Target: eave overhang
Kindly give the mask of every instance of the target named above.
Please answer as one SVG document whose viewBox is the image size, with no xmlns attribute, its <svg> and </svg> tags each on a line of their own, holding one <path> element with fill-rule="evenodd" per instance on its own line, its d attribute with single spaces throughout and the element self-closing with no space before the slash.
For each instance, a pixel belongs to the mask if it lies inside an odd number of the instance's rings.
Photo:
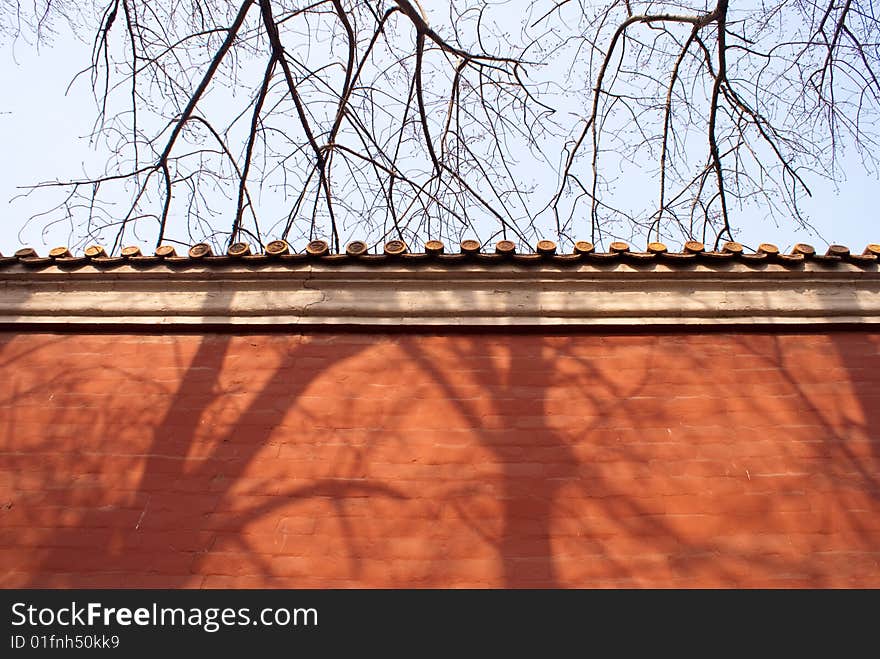
<svg viewBox="0 0 880 659">
<path fill-rule="evenodd" d="M 239 261 L 220 266 L 194 262 L 181 266 L 155 263 L 146 268 L 124 262 L 111 268 L 86 265 L 71 270 L 53 264 L 38 268 L 16 263 L 0 270 L 0 322 L 7 326 L 40 325 L 216 325 L 477 326 L 627 326 L 654 325 L 871 324 L 880 322 L 880 273 L 876 265 L 826 264 L 808 260 L 796 264 L 727 262 L 716 264 L 668 265 L 654 262 L 646 266 L 617 261 L 607 265 L 588 263 L 564 265 L 541 261 L 530 265 L 465 263 L 453 266 L 434 263 L 411 264 L 391 261 L 369 265 L 350 260 L 338 263 L 316 261 L 247 263 Z"/>
</svg>

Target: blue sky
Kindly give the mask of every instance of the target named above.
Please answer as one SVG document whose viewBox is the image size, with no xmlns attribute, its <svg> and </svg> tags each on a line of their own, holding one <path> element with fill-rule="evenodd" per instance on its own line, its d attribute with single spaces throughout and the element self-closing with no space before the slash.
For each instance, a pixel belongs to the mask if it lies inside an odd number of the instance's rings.
<svg viewBox="0 0 880 659">
<path fill-rule="evenodd" d="M 74 75 L 88 64 L 90 46 L 62 33 L 50 44 L 38 48 L 22 41 L 0 47 L 0 68 L 6 93 L 0 103 L 0 139 L 5 157 L 0 160 L 0 195 L 2 230 L 0 234 L 0 252 L 7 254 L 26 244 L 44 252 L 53 246 L 68 244 L 71 226 L 61 224 L 48 227 L 38 218 L 30 218 L 51 206 L 51 197 L 38 191 L 28 197 L 12 199 L 25 192 L 22 187 L 51 179 L 81 177 L 86 170 L 101 170 L 106 157 L 90 147 L 87 137 L 92 127 L 96 107 L 86 78 L 67 88 Z M 865 172 L 856 153 L 852 149 L 842 158 L 840 173 L 845 179 L 837 189 L 830 181 L 812 179 L 813 198 L 804 205 L 818 233 L 812 233 L 780 220 L 778 225 L 747 216 L 738 218 L 743 243 L 772 242 L 785 249 L 797 242 L 808 242 L 821 249 L 828 243 L 844 244 L 859 252 L 868 242 L 880 242 L 880 229 L 877 225 L 877 204 L 880 199 L 880 184 L 876 176 Z M 152 249 L 146 240 L 142 246 Z"/>
</svg>

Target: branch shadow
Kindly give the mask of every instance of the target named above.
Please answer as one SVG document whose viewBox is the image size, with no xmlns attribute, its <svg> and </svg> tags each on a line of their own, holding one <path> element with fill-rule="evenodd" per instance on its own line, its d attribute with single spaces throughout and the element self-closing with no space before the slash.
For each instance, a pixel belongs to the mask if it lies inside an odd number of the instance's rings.
<svg viewBox="0 0 880 659">
<path fill-rule="evenodd" d="M 5 570 L 1 585 L 38 587 L 395 586 L 812 586 L 854 585 L 871 567 L 871 549 L 880 539 L 878 341 L 871 333 L 774 334 L 544 333 L 507 331 L 487 333 L 256 335 L 251 334 L 2 336 L 2 443 L 0 541 Z M 93 356 L 103 349 L 115 362 L 96 365 Z"/>
</svg>

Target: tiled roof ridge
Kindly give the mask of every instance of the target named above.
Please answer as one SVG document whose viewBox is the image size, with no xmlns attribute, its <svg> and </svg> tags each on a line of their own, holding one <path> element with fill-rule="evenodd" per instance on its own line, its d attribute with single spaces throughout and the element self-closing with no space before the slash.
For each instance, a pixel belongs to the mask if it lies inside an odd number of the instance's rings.
<svg viewBox="0 0 880 659">
<path fill-rule="evenodd" d="M 571 254 L 558 253 L 556 242 L 548 240 L 539 241 L 532 252 L 520 253 L 512 241 L 502 240 L 496 243 L 493 253 L 486 250 L 477 240 L 462 240 L 457 252 L 448 252 L 441 240 L 426 241 L 424 253 L 412 253 L 403 240 L 391 240 L 384 244 L 383 254 L 368 254 L 369 247 L 364 241 L 352 241 L 346 247 L 344 254 L 331 254 L 327 241 L 315 240 L 308 243 L 303 252 L 294 252 L 285 240 L 275 240 L 268 243 L 263 253 L 254 253 L 248 243 L 233 243 L 224 255 L 215 255 L 208 243 L 199 243 L 189 248 L 185 256 L 180 256 L 172 245 L 159 246 L 153 255 L 144 255 L 137 246 L 124 247 L 118 256 L 108 256 L 106 250 L 97 244 L 87 247 L 81 256 L 73 255 L 67 247 L 55 247 L 44 257 L 31 247 L 20 248 L 13 256 L 0 256 L 0 267 L 18 263 L 33 267 L 55 266 L 74 268 L 85 265 L 109 267 L 123 264 L 148 266 L 153 264 L 178 265 L 220 265 L 238 263 L 250 264 L 296 262 L 311 260 L 326 263 L 382 263 L 395 262 L 416 264 L 497 263 L 527 264 L 532 263 L 591 263 L 627 262 L 633 264 L 660 263 L 683 266 L 696 262 L 738 262 L 756 265 L 771 262 L 792 266 L 808 261 L 829 265 L 846 262 L 861 266 L 877 265 L 880 260 L 880 244 L 871 243 L 859 254 L 842 245 L 830 245 L 824 254 L 820 254 L 810 245 L 798 242 L 788 254 L 783 254 L 776 245 L 762 242 L 754 253 L 747 253 L 743 245 L 733 241 L 725 243 L 720 251 L 709 251 L 698 241 L 686 241 L 681 252 L 670 252 L 662 242 L 650 242 L 646 251 L 633 251 L 627 243 L 620 241 L 611 242 L 608 252 L 598 252 L 591 242 L 577 241 Z"/>
</svg>

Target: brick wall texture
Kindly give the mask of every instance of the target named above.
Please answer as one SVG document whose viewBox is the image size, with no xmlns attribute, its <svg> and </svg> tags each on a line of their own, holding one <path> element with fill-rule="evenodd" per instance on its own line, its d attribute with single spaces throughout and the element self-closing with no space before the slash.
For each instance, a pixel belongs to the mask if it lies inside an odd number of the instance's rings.
<svg viewBox="0 0 880 659">
<path fill-rule="evenodd" d="M 489 333 L 131 334 L 0 334 L 0 587 L 880 587 L 880 334 L 826 330 L 818 333 Z"/>
</svg>

